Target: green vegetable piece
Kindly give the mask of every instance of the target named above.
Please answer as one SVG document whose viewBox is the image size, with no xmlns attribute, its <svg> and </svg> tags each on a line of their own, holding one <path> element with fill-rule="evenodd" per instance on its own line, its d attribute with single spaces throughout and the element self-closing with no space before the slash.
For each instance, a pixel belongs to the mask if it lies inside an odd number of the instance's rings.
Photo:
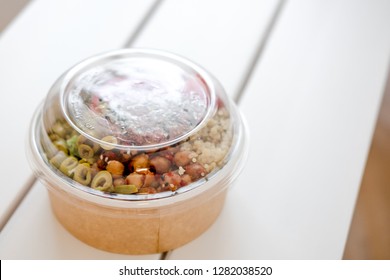
<svg viewBox="0 0 390 280">
<path fill-rule="evenodd" d="M 80 144 L 78 147 L 78 152 L 79 156 L 83 159 L 88 159 L 93 157 L 94 156 L 94 152 L 92 148 L 89 146 L 85 144 Z"/>
<path fill-rule="evenodd" d="M 90 167 L 86 164 L 78 164 L 74 171 L 74 174 L 73 179 L 79 183 L 84 185 L 88 185 L 91 181 L 91 171 Z"/>
<path fill-rule="evenodd" d="M 129 194 L 136 193 L 138 192 L 138 188 L 134 185 L 117 185 L 119 186 L 115 186 L 114 191 L 115 193 L 124 194 Z"/>
<path fill-rule="evenodd" d="M 91 187 L 94 189 L 96 189 L 102 191 L 110 192 L 114 191 L 113 185 L 112 184 L 113 182 L 111 174 L 107 171 L 103 170 L 105 171 L 101 171 L 96 174 L 91 183 Z"/>
<path fill-rule="evenodd" d="M 59 169 L 61 164 L 67 157 L 67 155 L 62 151 L 60 151 L 52 157 L 49 162 L 54 166 Z"/>
<path fill-rule="evenodd" d="M 61 172 L 68 176 L 68 177 L 72 177 L 74 171 L 78 164 L 78 160 L 74 157 L 73 156 L 69 156 L 62 162 L 59 168 Z"/>
<path fill-rule="evenodd" d="M 78 152 L 77 143 L 78 136 L 76 135 L 74 135 L 66 141 L 70 155 L 75 156 L 79 156 Z"/>
</svg>

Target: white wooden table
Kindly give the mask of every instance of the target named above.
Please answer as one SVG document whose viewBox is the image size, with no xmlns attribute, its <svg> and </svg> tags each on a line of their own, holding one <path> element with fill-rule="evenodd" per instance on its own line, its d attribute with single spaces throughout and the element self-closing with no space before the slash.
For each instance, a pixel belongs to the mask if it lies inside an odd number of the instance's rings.
<svg viewBox="0 0 390 280">
<path fill-rule="evenodd" d="M 1 145 L 0 228 L 0 259 L 159 259 L 161 255 L 133 256 L 112 254 L 94 249 L 80 242 L 63 229 L 51 212 L 45 188 L 33 178 L 25 153 L 25 144 L 29 123 L 33 112 L 57 77 L 68 68 L 82 59 L 97 53 L 123 47 L 148 47 L 167 50 L 187 57 L 201 64 L 216 76 L 239 105 L 247 120 L 250 131 L 250 155 L 244 171 L 230 192 L 223 212 L 215 224 L 199 238 L 167 255 L 171 259 L 341 259 L 386 79 L 390 55 L 390 0 L 332 0 L 328 1 L 296 0 L 161 0 L 59 1 L 33 0 L 0 36 L 0 91 L 3 102 L 1 108 Z"/>
</svg>

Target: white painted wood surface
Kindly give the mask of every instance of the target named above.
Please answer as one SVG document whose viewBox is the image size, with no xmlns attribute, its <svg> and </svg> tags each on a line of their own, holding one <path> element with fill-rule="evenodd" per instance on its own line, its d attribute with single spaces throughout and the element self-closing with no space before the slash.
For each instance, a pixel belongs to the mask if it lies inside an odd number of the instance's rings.
<svg viewBox="0 0 390 280">
<path fill-rule="evenodd" d="M 165 49 L 189 57 L 208 69 L 214 68 L 214 75 L 224 77 L 229 93 L 233 96 L 246 74 L 246 70 L 250 65 L 264 34 L 266 28 L 278 2 L 271 0 L 259 2 L 254 2 L 250 0 L 240 1 L 236 0 L 226 3 L 222 0 L 210 2 L 202 0 L 189 2 L 179 1 L 166 1 L 159 7 L 158 11 L 136 40 L 134 46 Z M 25 200 L 6 226 L 0 236 L 0 245 L 7 244 L 0 252 L 0 256 L 10 254 L 16 258 L 30 257 L 34 259 L 34 254 L 26 255 L 24 247 L 28 245 L 14 238 L 12 233 L 25 225 L 24 217 L 33 211 L 39 201 L 34 202 L 36 198 L 37 188 L 42 188 L 41 183 L 36 183 L 31 194 Z M 33 247 L 28 246 L 34 252 L 36 244 L 40 244 L 40 252 L 36 257 L 41 258 L 67 258 L 71 252 L 60 252 L 63 245 L 53 244 L 57 242 L 63 244 L 70 242 L 70 247 L 79 242 L 65 237 L 69 235 L 62 232 L 62 236 L 50 242 L 45 241 L 46 235 L 38 225 L 46 224 L 48 231 L 53 233 L 64 229 L 59 229 L 57 224 L 50 222 L 47 215 L 38 215 L 44 211 L 41 207 L 35 218 L 40 222 L 28 224 L 29 231 L 33 233 L 31 236 Z M 231 59 L 236 67 L 220 67 L 221 58 L 229 57 L 232 53 L 235 55 Z M 218 18 L 219 23 L 214 26 L 215 14 L 223 5 L 225 10 Z M 210 10 L 208 17 L 203 16 L 200 24 L 193 24 L 199 20 L 200 13 Z M 79 258 L 91 256 L 91 252 L 86 249 L 87 245 L 79 244 L 86 253 Z M 202 41 L 195 42 L 194 38 L 203 33 L 208 35 L 202 36 Z M 176 13 L 177 9 L 181 9 L 183 13 Z M 233 13 L 236 21 L 231 21 Z M 244 3 L 241 10 L 236 10 Z M 186 9 L 190 3 L 191 10 Z M 183 22 L 180 26 L 176 22 Z"/>
<path fill-rule="evenodd" d="M 247 166 L 228 196 L 226 206 L 220 218 L 203 236 L 169 254 L 170 259 L 335 259 L 341 258 L 386 76 L 390 53 L 390 39 L 388 34 L 390 2 L 383 0 L 368 1 L 336 0 L 329 1 L 289 0 L 283 10 L 239 104 L 251 129 L 251 151 Z M 14 22 L 0 38 L 0 92 L 7 92 L 7 108 L 1 112 L 2 127 L 20 137 L 3 138 L 2 146 L 23 145 L 30 116 L 53 82 L 64 70 L 82 58 L 104 50 L 121 47 L 127 42 L 154 1 L 62 1 L 36 0 Z M 226 1 L 164 0 L 133 42 L 133 46 L 164 49 L 186 56 L 207 68 L 222 82 L 230 96 L 236 97 L 264 39 L 264 35 L 279 2 L 272 0 L 265 1 L 243 0 Z M 52 216 L 44 187 L 37 182 L 0 233 L 0 255 L 1 259 L 14 258 L 74 259 L 135 258 L 140 257 L 111 254 L 96 250 L 80 242 L 65 231 Z M 16 151 L 8 149 L 6 156 L 17 159 L 2 169 L 1 174 L 14 174 L 17 169 L 21 177 L 6 177 L 8 188 L 1 188 L 0 212 L 4 217 L 22 191 L 31 173 L 26 162 L 19 163 L 24 158 L 24 148 Z M 15 106 L 20 113 L 12 125 L 4 121 L 14 115 Z M 19 101 L 18 94 L 23 94 L 23 105 Z M 50 7 L 51 13 L 41 14 Z M 143 258 L 158 258 L 154 255 Z"/>
<path fill-rule="evenodd" d="M 57 78 L 67 69 L 82 59 L 97 53 L 121 47 L 125 44 L 155 0 L 137 1 L 116 0 L 110 1 L 95 1 L 91 0 L 81 1 L 74 0 L 62 1 L 36 0 L 31 3 L 1 35 L 0 40 L 0 92 L 5 101 L 0 110 L 2 157 L 8 160 L 2 162 L 0 171 L 3 181 L 0 198 L 0 229 L 4 223 L 14 205 L 30 183 L 31 170 L 26 159 L 25 148 L 28 127 L 34 111 L 46 95 L 48 90 Z"/>
<path fill-rule="evenodd" d="M 235 98 L 247 71 L 255 57 L 257 49 L 264 38 L 265 33 L 279 0 L 264 0 L 260 1 L 246 0 L 235 0 L 231 1 L 219 0 L 210 1 L 206 0 L 171 0 L 165 2 L 134 43 L 134 47 L 144 47 L 164 49 L 184 56 L 196 62 L 211 72 L 223 85 L 230 96 Z"/>
<path fill-rule="evenodd" d="M 140 1 L 115 0 L 111 1 L 75 1 L 59 1 L 37 0 L 32 2 L 2 34 L 0 40 L 0 70 L 1 76 L 0 91 L 6 98 L 6 104 L 0 111 L 1 130 L 8 132 L 2 139 L 3 152 L 2 156 L 10 160 L 1 164 L 1 176 L 4 181 L 1 188 L 0 205 L 0 227 L 4 224 L 19 199 L 31 184 L 31 170 L 26 159 L 25 148 L 28 127 L 33 113 L 55 80 L 67 69 L 82 59 L 100 52 L 123 47 L 154 3 L 154 0 Z M 41 190 L 35 188 L 14 214 L 0 236 L 0 255 L 4 258 L 79 258 L 121 258 L 121 255 L 105 254 L 83 244 L 65 233 L 64 229 L 56 223 L 49 212 L 48 203 L 36 194 L 43 194 Z M 145 258 L 157 259 L 160 255 L 150 255 Z M 23 240 L 17 238 L 19 231 L 22 235 Z M 44 246 L 51 247 L 50 251 L 44 250 Z M 30 216 L 33 212 L 38 216 Z"/>
<path fill-rule="evenodd" d="M 132 256 L 111 253 L 96 249 L 83 243 L 74 237 L 67 231 L 62 226 L 56 219 L 51 209 L 48 194 L 45 187 L 38 182 L 28 195 L 1 233 L 0 242 L 0 258 L 3 259 L 159 259 L 160 255 L 156 254 L 154 255 Z"/>
<path fill-rule="evenodd" d="M 243 96 L 240 107 L 247 117 L 251 134 L 251 148 L 248 163 L 235 188 L 230 192 L 222 215 L 208 232 L 190 244 L 174 251 L 169 258 L 179 259 L 341 259 L 355 203 L 386 78 L 390 52 L 390 32 L 389 1 L 289 1 Z"/>
</svg>

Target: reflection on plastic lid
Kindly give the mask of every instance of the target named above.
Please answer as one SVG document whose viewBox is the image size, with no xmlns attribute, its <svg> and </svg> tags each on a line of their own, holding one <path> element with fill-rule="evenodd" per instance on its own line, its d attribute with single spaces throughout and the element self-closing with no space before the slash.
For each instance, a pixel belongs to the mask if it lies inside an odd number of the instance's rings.
<svg viewBox="0 0 390 280">
<path fill-rule="evenodd" d="M 142 57 L 134 57 L 120 60 L 109 61 L 103 64 L 93 66 L 73 77 L 63 93 L 64 108 L 71 124 L 86 134 L 96 139 L 101 139 L 108 135 L 114 136 L 122 145 L 135 147 L 162 146 L 181 141 L 202 123 L 214 105 L 214 99 L 206 85 L 198 75 L 171 63 L 154 58 Z"/>
</svg>

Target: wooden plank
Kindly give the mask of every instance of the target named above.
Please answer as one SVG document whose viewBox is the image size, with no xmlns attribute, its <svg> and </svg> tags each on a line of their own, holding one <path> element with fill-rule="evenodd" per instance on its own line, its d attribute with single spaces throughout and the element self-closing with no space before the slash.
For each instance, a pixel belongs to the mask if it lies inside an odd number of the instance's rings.
<svg viewBox="0 0 390 280">
<path fill-rule="evenodd" d="M 122 47 L 127 41 L 155 0 L 139 1 L 116 0 L 112 1 L 79 1 L 75 0 L 65 1 L 35 0 L 31 3 L 1 35 L 0 40 L 0 92 L 5 100 L 0 111 L 0 119 L 2 131 L 2 156 L 5 160 L 1 164 L 1 175 L 3 179 L 0 198 L 0 230 L 24 193 L 29 188 L 32 181 L 31 172 L 25 153 L 25 144 L 28 128 L 32 114 L 44 97 L 52 84 L 65 70 L 80 60 L 99 52 Z"/>
<path fill-rule="evenodd" d="M 175 0 L 166 0 L 160 9 L 134 43 L 134 47 L 145 47 L 162 49 L 182 55 L 194 61 L 207 69 L 223 84 L 229 95 L 236 96 L 249 66 L 253 60 L 274 10 L 279 1 L 269 0 L 264 1 L 242 0 L 227 1 L 221 0 L 210 1 L 204 0 L 189 0 L 185 1 Z"/>
<path fill-rule="evenodd" d="M 14 209 L 16 203 L 33 182 L 30 176 L 31 172 L 25 156 L 24 144 L 30 120 L 34 110 L 45 96 L 50 86 L 61 73 L 80 60 L 97 53 L 124 46 L 155 2 L 151 0 L 145 1 L 127 1 L 123 0 L 105 1 L 60 1 L 36 0 L 9 26 L 0 39 L 0 71 L 1 75 L 0 92 L 6 95 L 6 104 L 1 111 L 1 127 L 11 137 L 3 137 L 2 141 L 4 157 L 10 160 L 2 164 L 1 175 L 4 180 L 0 200 L 1 228 Z M 49 202 L 43 187 L 38 184 L 31 191 L 9 221 L 0 236 L 0 254 L 3 259 L 12 258 L 21 259 L 47 258 L 62 259 L 73 258 L 104 259 L 133 258 L 158 259 L 160 255 L 149 255 L 141 257 L 135 257 L 106 253 L 87 246 L 71 236 L 56 222 L 49 208 Z M 16 174 L 11 177 L 6 174 Z"/>
<path fill-rule="evenodd" d="M 222 1 L 207 2 L 203 1 L 192 1 L 185 4 L 180 1 L 164 1 L 157 13 L 136 40 L 134 44 L 138 47 L 143 46 L 166 49 L 187 56 L 203 65 L 219 77 L 223 78 L 228 85 L 227 89 L 231 95 L 234 95 L 243 79 L 261 40 L 263 34 L 277 2 L 273 1 L 245 1 L 241 12 L 236 12 L 243 2 L 238 0 L 226 2 Z M 75 250 L 84 251 L 86 246 L 82 244 L 76 245 L 77 241 L 66 237 L 67 233 L 57 229 L 58 225 L 50 218 L 43 216 L 36 224 L 30 223 L 26 227 L 24 219 L 30 212 L 34 212 L 34 208 L 39 207 L 40 200 L 33 199 L 41 186 L 37 184 L 7 225 L 0 239 L 0 245 L 10 242 L 12 246 L 6 248 L 5 254 L 9 254 L 12 247 L 16 247 L 19 251 L 18 256 L 24 256 L 34 258 L 43 256 L 49 258 L 64 258 L 68 257 L 69 252 L 61 253 L 62 245 L 55 243 L 67 244 Z M 22 252 L 23 246 L 17 246 L 16 240 L 12 238 L 11 232 L 17 231 L 21 228 L 34 232 L 33 243 L 40 244 L 41 256 L 39 253 L 26 255 Z M 61 236 L 51 244 L 38 236 L 45 236 L 37 226 L 49 227 L 50 232 L 55 236 L 56 232 Z M 208 16 L 203 16 L 201 25 L 190 23 L 199 19 L 200 11 L 207 11 Z M 215 15 L 219 13 L 222 5 L 225 11 L 218 17 L 219 23 L 214 25 Z M 226 57 L 234 63 L 236 67 L 219 67 L 226 64 Z M 177 22 L 188 18 L 189 22 L 178 29 Z M 164 41 L 157 35 L 162 29 L 166 35 Z M 80 258 L 94 255 L 90 251 L 86 251 Z M 202 38 L 201 42 L 193 42 L 195 37 Z M 182 40 L 186 42 L 183 46 L 179 44 Z M 181 36 L 172 36 L 176 32 Z M 182 13 L 175 12 L 180 8 Z M 231 19 L 234 14 L 235 22 Z M 239 44 L 234 38 L 240 40 Z M 219 34 L 216 38 L 215 31 Z M 36 250 L 35 246 L 30 249 Z M 71 255 L 72 259 L 76 254 Z M 204 46 L 206 41 L 208 46 Z"/>
<path fill-rule="evenodd" d="M 249 160 L 235 187 L 229 194 L 225 209 L 217 223 L 205 234 L 190 244 L 173 252 L 171 258 L 184 259 L 341 259 L 351 218 L 386 78 L 390 52 L 390 38 L 388 34 L 390 1 L 369 1 L 335 0 L 331 1 L 290 1 L 285 8 L 263 56 L 259 62 L 242 101 L 241 108 L 248 120 L 251 136 L 251 147 Z"/>
<path fill-rule="evenodd" d="M 278 1 L 178 1 L 165 1 L 159 11 L 133 44 L 137 47 L 148 47 L 168 50 L 185 56 L 195 61 L 210 71 L 220 80 L 231 97 L 236 97 L 249 68 L 258 51 L 273 15 L 278 5 Z M 187 250 L 182 257 L 191 259 L 191 252 Z M 209 250 L 203 247 L 205 255 Z M 176 249 L 172 255 L 175 256 Z M 190 11 L 187 7 L 191 7 Z"/>
<path fill-rule="evenodd" d="M 158 259 L 160 255 L 149 255 L 133 256 L 111 253 L 96 249 L 85 244 L 74 237 L 67 231 L 62 226 L 56 219 L 51 209 L 48 194 L 45 187 L 38 182 L 32 189 L 21 205 L 13 215 L 11 219 L 4 228 L 0 236 L 0 258 L 3 259 Z"/>
<path fill-rule="evenodd" d="M 3 30 L 15 17 L 25 6 L 30 1 L 26 0 L 4 0 L 0 1 L 0 34 Z"/>
</svg>

